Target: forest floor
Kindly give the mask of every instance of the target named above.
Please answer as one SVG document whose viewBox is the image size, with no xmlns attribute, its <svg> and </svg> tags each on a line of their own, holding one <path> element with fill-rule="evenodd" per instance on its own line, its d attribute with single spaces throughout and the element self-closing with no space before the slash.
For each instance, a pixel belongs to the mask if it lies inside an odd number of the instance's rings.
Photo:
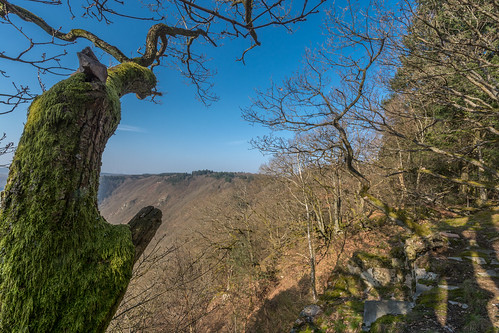
<svg viewBox="0 0 499 333">
<path fill-rule="evenodd" d="M 374 286 L 352 273 L 352 266 L 356 260 L 363 260 L 360 265 L 366 265 L 367 258 L 377 263 L 370 266 L 385 266 L 385 270 L 407 274 L 407 269 L 393 269 L 400 260 L 404 241 L 408 236 L 405 231 L 394 225 L 372 225 L 370 230 L 362 230 L 343 235 L 343 242 L 335 242 L 331 253 L 337 253 L 339 260 L 332 262 L 330 277 L 317 304 L 322 307 L 323 313 L 314 318 L 312 323 L 302 317 L 295 324 L 294 332 L 361 332 L 364 313 L 364 305 L 366 301 L 390 300 L 410 303 L 414 307 L 408 314 L 383 316 L 369 327 L 363 327 L 371 332 L 401 333 L 432 332 L 450 333 L 454 332 L 485 333 L 495 333 L 499 331 L 499 206 L 475 212 L 456 214 L 448 211 L 424 222 L 436 233 L 442 235 L 445 241 L 443 246 L 436 247 L 419 255 L 412 265 L 412 274 L 420 274 L 413 282 L 393 283 Z M 383 268 L 377 268 L 379 272 L 383 272 Z"/>
</svg>

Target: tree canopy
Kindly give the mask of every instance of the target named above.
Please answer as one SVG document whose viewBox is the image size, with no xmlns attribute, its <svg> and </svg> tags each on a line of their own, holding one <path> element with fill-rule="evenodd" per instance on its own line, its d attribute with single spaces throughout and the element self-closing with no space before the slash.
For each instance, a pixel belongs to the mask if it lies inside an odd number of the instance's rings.
<svg viewBox="0 0 499 333">
<path fill-rule="evenodd" d="M 64 60 L 68 47 L 85 39 L 91 42 L 93 46 L 112 56 L 118 62 L 132 61 L 144 66 L 153 68 L 159 65 L 167 65 L 174 66 L 196 86 L 200 98 L 207 103 L 217 98 L 212 92 L 209 79 L 213 72 L 206 64 L 207 59 L 205 55 L 199 53 L 196 43 L 208 43 L 213 46 L 219 45 L 224 39 L 243 38 L 248 40 L 247 48 L 241 51 L 242 62 L 248 51 L 261 44 L 258 38 L 258 30 L 280 26 L 290 30 L 294 24 L 304 20 L 310 15 L 316 13 L 324 1 L 306 1 L 302 7 L 283 1 L 216 1 L 202 4 L 195 1 L 180 0 L 176 1 L 147 1 L 143 2 L 99 1 L 64 2 L 59 0 L 39 1 L 26 1 L 25 7 L 2 0 L 0 4 L 0 19 L 4 26 L 5 31 L 18 36 L 19 44 L 14 48 L 10 45 L 4 45 L 0 55 L 1 60 L 20 63 L 36 68 L 40 75 L 48 73 L 62 75 L 70 74 L 73 70 Z M 119 25 L 119 35 L 126 35 L 132 24 L 149 25 L 148 31 L 132 50 L 121 50 L 120 37 L 101 38 L 97 32 L 84 29 L 94 23 L 103 30 L 108 26 Z M 10 78 L 13 82 L 12 91 L 2 93 L 0 103 L 6 106 L 1 112 L 11 112 L 18 104 L 31 101 L 37 94 L 33 87 L 28 87 L 17 81 L 7 69 L 2 69 L 0 73 L 4 78 Z M 54 7 L 54 10 L 71 19 L 71 24 L 66 24 L 66 18 L 59 21 L 56 17 L 44 18 L 37 15 L 37 11 L 47 12 L 47 7 Z M 63 22 L 70 27 L 60 27 Z M 40 35 L 39 31 L 45 32 L 46 36 Z"/>
</svg>

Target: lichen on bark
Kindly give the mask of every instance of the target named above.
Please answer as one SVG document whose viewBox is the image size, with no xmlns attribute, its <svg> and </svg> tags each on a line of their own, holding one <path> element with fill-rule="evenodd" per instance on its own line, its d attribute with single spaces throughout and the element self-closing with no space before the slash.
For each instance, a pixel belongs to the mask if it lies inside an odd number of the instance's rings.
<svg viewBox="0 0 499 333">
<path fill-rule="evenodd" d="M 83 73 L 78 73 L 59 83 L 34 100 L 29 109 L 27 122 L 12 163 L 7 184 L 3 193 L 0 209 L 0 332 L 104 332 L 129 282 L 134 261 L 135 249 L 128 225 L 110 225 L 100 215 L 97 205 L 97 194 L 102 154 L 108 138 L 115 132 L 120 120 L 120 97 L 131 91 L 144 98 L 156 85 L 155 75 L 148 69 L 133 63 L 123 63 L 109 70 L 109 77 L 104 84 Z"/>
</svg>

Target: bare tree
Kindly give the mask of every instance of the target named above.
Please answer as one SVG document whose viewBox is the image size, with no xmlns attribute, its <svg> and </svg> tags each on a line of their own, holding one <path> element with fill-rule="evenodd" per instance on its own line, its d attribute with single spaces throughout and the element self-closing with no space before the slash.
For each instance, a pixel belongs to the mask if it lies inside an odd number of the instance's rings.
<svg viewBox="0 0 499 333">
<path fill-rule="evenodd" d="M 260 175 L 251 180 L 238 182 L 232 195 L 223 199 L 223 203 L 214 203 L 205 213 L 205 225 L 199 232 L 196 242 L 204 245 L 203 253 L 210 253 L 206 258 L 218 273 L 218 283 L 211 286 L 217 289 L 217 296 L 213 298 L 210 307 L 217 306 L 212 322 L 216 322 L 218 318 L 222 317 L 219 328 L 212 331 L 246 331 L 251 324 L 251 319 L 255 311 L 266 305 L 266 298 L 271 288 L 279 279 L 279 264 L 283 256 L 295 240 L 298 234 L 303 235 L 303 225 L 298 225 L 296 216 L 301 213 L 301 208 L 290 198 L 289 193 L 281 180 L 268 176 Z"/>
<path fill-rule="evenodd" d="M 197 254 L 188 248 L 194 247 L 189 241 L 166 248 L 161 247 L 162 239 L 158 239 L 151 250 L 146 252 L 135 267 L 129 288 L 109 327 L 108 332 L 127 332 L 131 331 L 150 332 L 160 331 L 187 332 L 200 331 L 200 321 L 218 308 L 215 307 L 208 308 L 217 292 L 217 271 L 211 267 L 203 254 Z"/>
<path fill-rule="evenodd" d="M 343 156 L 343 166 L 361 185 L 360 196 L 387 214 L 392 220 L 421 234 L 427 233 L 404 214 L 400 214 L 377 196 L 373 195 L 372 182 L 363 170 L 366 161 L 381 152 L 380 147 L 365 151 L 355 144 L 363 138 L 376 144 L 381 136 L 395 143 L 398 147 L 384 145 L 384 154 L 390 149 L 398 156 L 398 166 L 393 166 L 389 176 L 398 176 L 400 186 L 408 193 L 405 175 L 414 171 L 414 164 L 403 162 L 404 158 L 417 155 L 419 159 L 416 182 L 429 175 L 439 180 L 478 189 L 482 200 L 486 198 L 484 190 L 497 191 L 496 154 L 490 153 L 497 150 L 497 113 L 495 107 L 496 71 L 489 71 L 496 66 L 494 49 L 497 5 L 489 4 L 484 11 L 476 1 L 450 1 L 408 2 L 394 13 L 375 0 L 362 7 L 351 2 L 344 10 L 338 9 L 330 11 L 327 27 L 328 39 L 325 48 L 308 53 L 303 71 L 281 84 L 275 84 L 267 91 L 261 92 L 251 108 L 244 110 L 246 120 L 271 128 L 272 132 L 287 131 L 304 140 L 286 140 L 271 135 L 255 141 L 256 148 L 273 153 L 305 153 L 325 162 L 327 154 Z M 458 171 L 475 170 L 475 179 L 453 175 L 432 167 L 431 159 L 437 156 Z"/>
<path fill-rule="evenodd" d="M 218 1 L 207 4 L 200 4 L 194 1 L 183 0 L 167 1 L 145 1 L 141 4 L 149 9 L 151 14 L 137 15 L 137 3 L 116 1 L 83 1 L 79 3 L 72 3 L 55 0 L 45 1 L 35 1 L 46 6 L 65 7 L 75 21 L 80 18 L 89 19 L 108 25 L 138 21 L 162 22 L 152 25 L 144 45 L 138 44 L 140 57 L 128 57 L 120 48 L 105 41 L 92 32 L 76 28 L 65 32 L 30 11 L 15 4 L 2 0 L 0 4 L 0 18 L 6 32 L 17 35 L 20 43 L 23 47 L 13 49 L 5 47 L 0 53 L 0 60 L 31 66 L 38 74 L 39 78 L 45 74 L 66 75 L 74 71 L 64 60 L 68 47 L 80 40 L 85 39 L 93 43 L 95 47 L 110 55 L 119 63 L 132 61 L 144 66 L 168 65 L 176 68 L 196 86 L 199 98 L 206 103 L 216 100 L 209 79 L 213 73 L 206 65 L 206 59 L 197 49 L 195 41 L 201 36 L 204 41 L 215 46 L 218 40 L 225 38 L 249 38 L 248 48 L 242 52 L 240 60 L 244 61 L 247 51 L 261 44 L 257 35 L 257 31 L 270 27 L 280 26 L 290 30 L 290 25 L 304 20 L 310 15 L 317 12 L 323 1 L 319 0 L 306 3 L 298 8 L 284 1 Z M 4 80 L 13 80 L 11 92 L 0 95 L 0 103 L 6 105 L 4 113 L 13 111 L 19 104 L 32 101 L 36 95 L 31 87 L 21 85 L 11 78 L 8 69 L 0 71 Z M 46 39 L 33 29 L 34 25 L 46 33 Z M 45 85 L 40 81 L 43 90 Z"/>
<path fill-rule="evenodd" d="M 308 249 L 308 264 L 310 268 L 310 289 L 314 303 L 317 299 L 316 276 L 316 249 L 314 227 L 314 212 L 316 217 L 315 221 L 320 226 L 322 221 L 320 209 L 316 210 L 316 206 L 311 193 L 309 185 L 310 181 L 310 174 L 307 170 L 304 161 L 307 158 L 299 153 L 293 155 L 276 155 L 271 162 L 266 168 L 266 172 L 274 176 L 285 180 L 290 194 L 293 198 L 303 209 L 304 213 L 297 216 L 297 225 L 304 225 Z"/>
<path fill-rule="evenodd" d="M 306 136 L 306 140 L 288 141 L 273 137 L 265 137 L 255 141 L 255 147 L 268 152 L 305 153 L 322 160 L 327 154 L 344 156 L 343 166 L 360 184 L 360 196 L 382 210 L 390 217 L 405 227 L 418 228 L 413 222 L 399 216 L 384 202 L 370 194 L 371 182 L 361 171 L 358 163 L 370 158 L 354 145 L 362 137 L 374 138 L 376 135 L 366 118 L 373 114 L 366 106 L 372 105 L 372 97 L 379 97 L 375 82 L 377 72 L 381 67 L 384 51 L 390 48 L 394 30 L 393 17 L 384 14 L 384 8 L 379 4 L 375 3 L 364 10 L 350 4 L 345 10 L 336 8 L 338 12 L 329 11 L 327 30 L 329 38 L 324 48 L 314 52 L 309 52 L 305 60 L 305 67 L 302 72 L 287 80 L 282 85 L 274 84 L 267 92 L 261 92 L 251 108 L 244 110 L 244 116 L 248 121 L 268 127 L 274 131 L 290 131 L 302 137 Z M 333 75 L 340 78 L 338 84 L 332 81 Z"/>
</svg>

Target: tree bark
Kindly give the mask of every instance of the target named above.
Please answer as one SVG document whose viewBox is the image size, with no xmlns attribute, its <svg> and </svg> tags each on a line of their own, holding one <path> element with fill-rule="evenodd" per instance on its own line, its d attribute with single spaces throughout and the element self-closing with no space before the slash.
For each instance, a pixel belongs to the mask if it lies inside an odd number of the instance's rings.
<svg viewBox="0 0 499 333">
<path fill-rule="evenodd" d="M 135 252 L 134 263 L 138 260 L 156 233 L 161 224 L 162 220 L 162 212 L 158 209 L 151 206 L 148 206 L 141 209 L 128 224 L 130 228 L 132 235 L 132 242 L 135 248 Z"/>
<path fill-rule="evenodd" d="M 0 332 L 104 332 L 127 287 L 136 255 L 135 240 L 128 225 L 110 225 L 100 215 L 97 205 L 97 196 L 102 154 L 108 139 L 115 131 L 120 120 L 120 97 L 132 91 L 142 97 L 150 94 L 156 83 L 155 75 L 148 69 L 129 61 L 108 70 L 108 78 L 104 83 L 89 72 L 78 73 L 59 83 L 34 100 L 30 107 L 27 121 L 10 169 L 8 181 L 2 196 L 0 212 Z M 154 212 L 156 221 L 145 240 L 150 240 L 158 225 L 158 213 Z M 144 249 L 147 244 L 137 242 Z"/>
</svg>

